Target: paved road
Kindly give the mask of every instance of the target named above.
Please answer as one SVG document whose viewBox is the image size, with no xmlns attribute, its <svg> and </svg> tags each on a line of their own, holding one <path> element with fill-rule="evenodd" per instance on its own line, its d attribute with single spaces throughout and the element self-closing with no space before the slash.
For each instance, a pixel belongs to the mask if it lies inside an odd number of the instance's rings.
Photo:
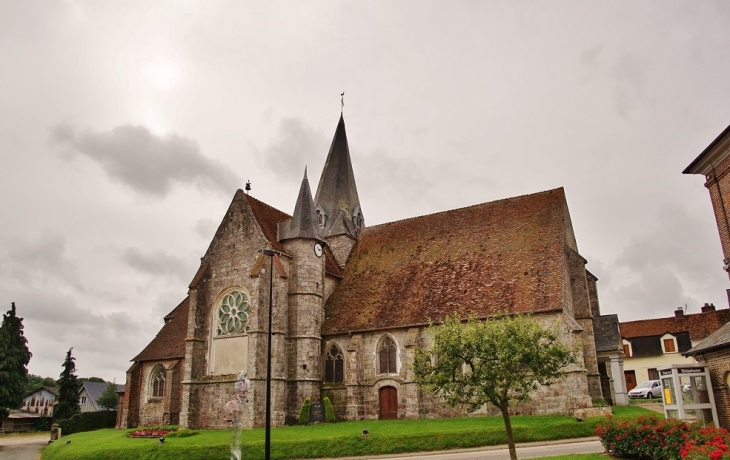
<svg viewBox="0 0 730 460">
<path fill-rule="evenodd" d="M 48 432 L 36 435 L 0 435 L 0 459 L 5 460 L 40 460 L 40 449 L 48 443 L 49 437 Z"/>
<path fill-rule="evenodd" d="M 598 438 L 583 438 L 581 439 L 567 440 L 552 442 L 520 444 L 517 448 L 517 454 L 520 459 L 561 455 L 588 453 L 601 453 L 605 451 Z M 466 449 L 456 451 L 432 453 L 425 453 L 405 454 L 397 456 L 373 456 L 353 457 L 339 460 L 364 460 L 369 459 L 388 460 L 496 460 L 509 459 L 508 449 L 504 446 Z"/>
</svg>

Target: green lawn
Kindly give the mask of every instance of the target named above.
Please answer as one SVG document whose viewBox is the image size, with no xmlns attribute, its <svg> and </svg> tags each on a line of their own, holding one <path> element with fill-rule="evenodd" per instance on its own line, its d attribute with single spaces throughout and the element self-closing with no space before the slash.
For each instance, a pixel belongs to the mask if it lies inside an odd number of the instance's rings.
<svg viewBox="0 0 730 460">
<path fill-rule="evenodd" d="M 421 451 L 444 450 L 506 444 L 502 417 L 474 417 L 427 420 L 360 421 L 310 426 L 283 427 L 271 429 L 272 459 L 282 459 L 336 457 L 387 454 Z M 222 430 L 202 430 L 189 437 L 168 437 L 162 446 L 157 439 L 132 439 L 125 436 L 130 430 L 105 429 L 66 436 L 43 449 L 43 460 L 78 460 L 102 458 L 106 460 L 149 459 L 228 459 L 230 432 Z M 593 436 L 594 427 L 602 418 L 588 419 L 581 422 L 566 416 L 516 416 L 511 419 L 517 443 Z M 264 429 L 244 431 L 244 458 L 251 459 L 263 458 Z M 634 417 L 651 412 L 641 407 L 614 407 L 615 416 Z M 368 430 L 370 436 L 362 437 L 363 430 Z"/>
</svg>

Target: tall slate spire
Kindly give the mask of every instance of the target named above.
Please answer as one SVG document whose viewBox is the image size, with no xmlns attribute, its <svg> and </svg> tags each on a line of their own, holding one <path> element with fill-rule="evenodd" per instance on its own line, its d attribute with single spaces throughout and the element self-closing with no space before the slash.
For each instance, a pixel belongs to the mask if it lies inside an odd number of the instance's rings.
<svg viewBox="0 0 730 460">
<path fill-rule="evenodd" d="M 309 238 L 324 241 L 322 233 L 317 224 L 317 217 L 307 175 L 307 170 L 305 166 L 305 170 L 294 212 L 291 219 L 278 224 L 278 241 L 295 238 Z"/>
<path fill-rule="evenodd" d="M 315 199 L 317 223 L 324 237 L 335 236 L 345 234 L 356 239 L 360 230 L 364 225 L 364 220 L 360 206 L 348 145 L 343 116 L 341 115 L 318 186 Z"/>
</svg>

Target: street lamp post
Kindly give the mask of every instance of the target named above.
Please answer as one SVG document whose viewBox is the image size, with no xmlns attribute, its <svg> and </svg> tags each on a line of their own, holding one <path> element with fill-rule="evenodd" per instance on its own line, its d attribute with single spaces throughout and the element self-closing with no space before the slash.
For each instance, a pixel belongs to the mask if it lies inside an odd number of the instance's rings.
<svg viewBox="0 0 730 460">
<path fill-rule="evenodd" d="M 270 460 L 270 432 L 271 410 L 271 379 L 272 343 L 272 327 L 273 283 L 273 261 L 276 251 L 272 249 L 260 249 L 262 253 L 270 258 L 270 272 L 268 317 L 267 364 L 266 387 L 265 425 L 265 460 Z"/>
</svg>

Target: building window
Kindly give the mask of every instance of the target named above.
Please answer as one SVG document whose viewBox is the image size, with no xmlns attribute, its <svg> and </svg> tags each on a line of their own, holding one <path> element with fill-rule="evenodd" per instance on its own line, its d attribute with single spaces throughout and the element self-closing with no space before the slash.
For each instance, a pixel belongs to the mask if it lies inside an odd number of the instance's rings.
<svg viewBox="0 0 730 460">
<path fill-rule="evenodd" d="M 86 396 L 82 396 L 81 399 L 81 404 L 83 404 L 81 405 L 86 404 L 86 398 L 87 400 Z"/>
<path fill-rule="evenodd" d="M 379 366 L 379 373 L 384 374 L 397 373 L 396 364 L 396 345 L 392 338 L 386 336 L 380 343 L 378 350 Z"/>
<path fill-rule="evenodd" d="M 676 348 L 674 339 L 673 338 L 663 339 L 663 343 L 664 351 L 665 353 L 669 353 L 676 352 Z"/>
<path fill-rule="evenodd" d="M 625 340 L 623 342 L 623 351 L 626 358 L 632 357 L 631 356 L 631 343 Z"/>
<path fill-rule="evenodd" d="M 659 374 L 657 369 L 655 368 L 652 368 L 648 369 L 648 376 L 649 380 L 659 380 Z"/>
<path fill-rule="evenodd" d="M 220 336 L 240 334 L 248 331 L 249 327 L 248 322 L 251 310 L 248 296 L 244 293 L 237 291 L 233 291 L 226 295 L 222 300 L 217 312 L 217 330 L 216 335 Z"/>
<path fill-rule="evenodd" d="M 165 391 L 165 385 L 166 373 L 163 365 L 159 365 L 155 367 L 151 374 L 150 383 L 150 391 L 151 397 L 155 398 L 159 398 L 164 397 Z"/>
<path fill-rule="evenodd" d="M 333 344 L 330 348 L 326 357 L 325 368 L 325 383 L 344 383 L 344 358 L 341 350 L 338 346 Z"/>
</svg>

